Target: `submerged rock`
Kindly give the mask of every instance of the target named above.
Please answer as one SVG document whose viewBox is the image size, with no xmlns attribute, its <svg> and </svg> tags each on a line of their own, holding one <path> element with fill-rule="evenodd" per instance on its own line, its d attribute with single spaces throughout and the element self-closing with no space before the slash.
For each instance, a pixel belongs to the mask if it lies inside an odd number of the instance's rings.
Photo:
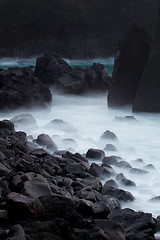
<svg viewBox="0 0 160 240">
<path fill-rule="evenodd" d="M 117 150 L 115 146 L 111 144 L 107 144 L 104 149 L 104 151 L 117 151 Z"/>
<path fill-rule="evenodd" d="M 117 115 L 114 119 L 114 121 L 123 122 L 137 122 L 136 118 L 133 116 L 128 116 L 122 117 L 118 116 L 117 118 Z"/>
<path fill-rule="evenodd" d="M 103 164 L 115 165 L 118 164 L 118 160 L 121 160 L 122 158 L 118 156 L 111 155 L 111 156 L 104 157 L 102 161 Z"/>
<path fill-rule="evenodd" d="M 10 118 L 11 123 L 12 121 L 14 125 L 16 127 L 25 127 L 29 128 L 34 129 L 38 128 L 36 120 L 31 114 L 25 113 L 23 114 L 21 114 L 17 115 L 11 119 Z"/>
<path fill-rule="evenodd" d="M 118 140 L 116 135 L 112 132 L 108 130 L 107 130 L 101 135 L 100 140 L 106 140 L 104 139 L 109 140 L 115 140 L 113 141 Z"/>
<path fill-rule="evenodd" d="M 71 125 L 67 122 L 66 122 L 61 119 L 55 119 L 51 121 L 51 122 L 44 126 L 44 128 L 51 128 L 56 129 L 62 131 L 68 132 L 72 131 L 76 131 L 76 129 Z"/>
</svg>

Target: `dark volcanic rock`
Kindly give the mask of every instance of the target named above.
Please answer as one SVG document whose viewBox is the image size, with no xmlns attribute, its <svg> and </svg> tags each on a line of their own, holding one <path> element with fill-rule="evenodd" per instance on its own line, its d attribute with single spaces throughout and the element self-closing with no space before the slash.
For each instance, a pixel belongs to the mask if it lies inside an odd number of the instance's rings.
<svg viewBox="0 0 160 240">
<path fill-rule="evenodd" d="M 84 167 L 76 163 L 71 164 L 67 165 L 66 169 L 67 171 L 68 172 L 74 174 L 79 174 L 85 171 Z"/>
<path fill-rule="evenodd" d="M 56 82 L 58 78 L 62 76 L 62 75 L 71 71 L 71 68 L 66 62 L 56 55 L 52 54 L 47 54 L 43 56 L 38 58 L 37 58 L 35 70 L 35 76 L 39 77 L 44 84 L 53 86 Z"/>
<path fill-rule="evenodd" d="M 50 90 L 44 85 L 39 81 L 39 79 L 34 77 L 29 67 L 25 68 L 21 68 L 15 67 L 16 68 L 11 68 L 8 70 L 0 70 L 0 109 L 14 109 L 24 107 L 45 107 L 50 103 L 51 103 L 52 98 Z"/>
<path fill-rule="evenodd" d="M 108 214 L 110 213 L 110 209 L 109 209 L 107 204 L 103 200 L 98 202 L 97 202 L 92 205 L 91 207 L 93 212 L 94 218 L 98 218 L 102 219 L 103 218 L 107 218 Z"/>
<path fill-rule="evenodd" d="M 17 115 L 11 119 L 10 118 L 11 123 L 12 121 L 14 125 L 16 127 L 29 127 L 30 129 L 34 129 L 38 128 L 36 121 L 36 120 L 31 114 L 25 113 L 23 114 L 21 114 Z"/>
<path fill-rule="evenodd" d="M 76 212 L 76 203 L 71 199 L 67 198 L 63 196 L 57 195 L 53 195 L 55 196 L 43 196 L 39 198 L 42 208 L 42 218 L 43 220 L 47 220 L 52 219 L 57 217 L 65 219 L 69 222 L 71 226 L 75 225 L 80 226 L 84 223 L 83 222 L 81 215 Z"/>
<path fill-rule="evenodd" d="M 96 225 L 106 233 L 107 237 L 108 240 L 124 240 L 126 239 L 125 236 L 126 235 L 124 230 L 122 226 L 114 221 L 113 221 L 106 219 L 96 219 L 95 221 Z"/>
<path fill-rule="evenodd" d="M 8 120 L 2 120 L 4 121 L 0 121 L 0 130 L 5 129 L 6 129 L 13 132 L 14 130 L 15 132 L 14 125 L 14 124 Z"/>
<path fill-rule="evenodd" d="M 102 162 L 103 164 L 116 165 L 118 162 L 118 160 L 121 160 L 121 157 L 112 155 L 113 156 L 108 156 L 104 158 L 103 158 Z"/>
<path fill-rule="evenodd" d="M 117 151 L 117 150 L 115 146 L 111 144 L 107 144 L 104 149 L 104 151 Z"/>
<path fill-rule="evenodd" d="M 7 208 L 10 214 L 11 214 L 16 218 L 17 216 L 26 217 L 39 218 L 41 215 L 41 206 L 38 200 L 34 199 L 35 198 L 28 197 L 18 193 L 12 192 L 7 197 Z"/>
<path fill-rule="evenodd" d="M 97 191 L 100 192 L 102 188 L 102 183 L 96 178 L 92 176 L 93 177 L 89 177 L 82 180 L 82 183 L 88 186 L 93 187 L 91 188 Z"/>
<path fill-rule="evenodd" d="M 106 68 L 103 64 L 95 63 L 92 66 L 87 68 L 86 71 L 86 81 L 88 85 L 89 86 L 87 86 L 89 90 L 94 90 L 99 91 L 97 90 L 104 91 L 107 89 L 108 89 L 108 85 L 110 80 L 110 78 L 108 74 L 108 70 Z"/>
<path fill-rule="evenodd" d="M 137 122 L 136 118 L 133 116 L 127 116 L 123 117 L 117 116 L 119 117 L 116 117 L 115 116 L 114 121 L 121 122 Z"/>
<path fill-rule="evenodd" d="M 87 84 L 85 80 L 85 71 L 84 69 L 77 66 L 73 69 L 67 74 L 66 74 L 59 78 L 56 84 L 56 87 L 60 90 L 66 93 L 79 94 L 85 91 L 87 87 Z"/>
<path fill-rule="evenodd" d="M 91 66 L 84 70 L 84 69 L 78 66 L 77 66 L 71 70 L 61 76 L 59 75 L 52 84 L 53 86 L 55 82 L 55 84 L 56 88 L 61 91 L 66 93 L 79 94 L 94 90 L 95 91 L 104 91 L 108 88 L 108 84 L 110 80 L 110 78 L 108 74 L 108 71 L 104 65 L 97 63 L 98 64 L 95 63 Z"/>
<path fill-rule="evenodd" d="M 148 34 L 141 28 L 135 24 L 132 24 L 125 37 L 121 42 L 119 48 L 119 53 L 115 60 L 114 68 L 112 78 L 111 84 L 109 88 L 108 99 L 108 106 L 110 107 L 125 106 L 123 105 L 133 104 L 134 100 L 139 84 L 141 78 L 147 63 L 148 58 L 151 46 L 151 40 Z"/>
<path fill-rule="evenodd" d="M 160 79 L 159 64 L 158 64 L 160 57 L 160 2 L 159 4 L 159 9 L 158 20 L 156 36 L 153 43 L 149 57 L 145 70 L 140 82 L 135 98 L 133 109 L 134 112 L 160 112 L 160 100 L 159 93 L 160 83 Z"/>
<path fill-rule="evenodd" d="M 86 157 L 90 159 L 95 159 L 100 160 L 105 157 L 105 154 L 103 150 L 95 149 L 89 149 L 86 154 Z"/>
<path fill-rule="evenodd" d="M 30 196 L 34 198 L 37 198 L 41 196 L 48 195 L 52 195 L 51 189 L 48 182 L 47 182 L 46 178 L 42 177 L 44 176 L 38 175 L 35 174 L 33 178 L 28 181 L 27 180 L 24 184 L 23 193 L 28 196 Z"/>
<path fill-rule="evenodd" d="M 113 209 L 121 209 L 121 205 L 120 201 L 116 198 L 112 196 L 108 195 L 105 195 L 102 197 L 102 201 L 106 202 L 111 212 Z"/>
<path fill-rule="evenodd" d="M 102 191 L 102 195 L 105 191 L 105 190 L 111 187 L 116 188 L 118 188 L 118 185 L 115 180 L 111 179 L 107 181 L 106 180 L 105 185 L 104 183 L 101 193 Z"/>
<path fill-rule="evenodd" d="M 135 168 L 131 168 L 130 171 L 130 173 L 134 174 L 138 174 L 136 175 L 141 174 L 143 175 L 144 174 L 150 173 L 149 172 L 143 169 Z"/>
<path fill-rule="evenodd" d="M 98 240 L 133 240 L 139 239 L 152 240 L 155 224 L 151 214 L 146 214 L 136 213 L 133 211 L 115 212 L 116 208 L 120 211 L 121 207 L 120 201 L 131 201 L 135 198 L 128 192 L 117 188 L 116 183 L 110 179 L 111 174 L 113 174 L 113 170 L 109 165 L 101 166 L 95 163 L 89 164 L 89 161 L 82 155 L 78 153 L 74 154 L 68 151 L 63 152 L 61 157 L 46 152 L 43 148 L 30 151 L 27 144 L 27 138 L 25 132 L 15 132 L 13 123 L 9 121 L 0 121 L 0 214 L 0 239 L 32 240 L 39 240 L 43 239 L 52 240 Z M 41 144 L 45 147 L 53 140 L 47 136 L 42 134 L 39 138 Z M 110 180 L 105 183 L 103 187 L 98 177 L 109 178 Z M 121 174 L 117 178 L 121 181 L 126 178 Z M 128 234 L 125 239 L 125 232 Z M 121 221 L 123 226 L 120 226 Z"/>
<path fill-rule="evenodd" d="M 69 240 L 76 240 L 74 234 L 73 235 L 73 230 L 70 226 L 68 222 L 62 218 L 54 218 L 54 219 L 46 221 L 42 221 L 28 222 L 29 223 L 25 224 L 24 229 L 26 233 L 27 237 L 27 239 L 40 240 L 40 239 L 53 240 L 64 240 L 62 239 Z"/>
<path fill-rule="evenodd" d="M 76 131 L 76 129 L 71 125 L 67 122 L 66 122 L 61 119 L 55 119 L 51 121 L 51 122 L 44 126 L 44 128 L 58 129 L 59 130 L 67 132 L 74 131 Z"/>
<path fill-rule="evenodd" d="M 121 168 L 131 169 L 132 167 L 128 162 L 124 161 L 122 161 L 118 162 L 115 166 Z"/>
<path fill-rule="evenodd" d="M 122 184 L 125 186 L 136 186 L 136 184 L 132 181 L 128 179 L 121 173 L 120 173 L 116 176 L 116 180 L 117 180 Z"/>
<path fill-rule="evenodd" d="M 137 239 L 146 240 L 154 240 L 154 234 L 156 230 L 156 220 L 152 218 L 152 215 L 148 213 L 138 212 L 132 211 L 134 210 L 129 209 L 125 208 L 127 209 L 117 210 L 113 210 L 109 216 L 109 220 L 110 219 L 119 223 L 120 223 L 126 232 L 126 239 L 129 240 Z M 136 218 L 136 222 L 135 220 Z"/>
<path fill-rule="evenodd" d="M 24 230 L 20 224 L 15 224 L 17 225 L 12 226 L 9 232 L 9 237 L 6 239 L 11 240 L 15 240 L 13 239 L 20 240 L 26 240 L 26 236 Z"/>
<path fill-rule="evenodd" d="M 103 195 L 110 195 L 118 199 L 118 200 L 123 202 L 132 201 L 134 200 L 134 198 L 132 194 L 130 192 L 122 190 L 123 189 L 117 189 L 112 187 L 108 187 L 108 188 L 103 189 L 105 190 L 101 189 L 103 190 Z"/>
<path fill-rule="evenodd" d="M 89 170 L 89 173 L 96 177 L 102 178 L 105 177 L 110 177 L 111 176 L 111 172 L 107 170 L 107 169 L 102 166 L 97 165 L 99 164 L 93 163 L 92 163 Z"/>
<path fill-rule="evenodd" d="M 53 141 L 49 135 L 45 134 L 41 134 L 36 138 L 38 139 L 34 140 L 34 142 L 44 147 L 47 147 L 49 151 L 50 150 L 55 151 L 57 150 L 57 146 L 56 145 Z"/>
<path fill-rule="evenodd" d="M 117 136 L 112 132 L 108 130 L 107 130 L 101 135 L 100 139 L 102 140 L 106 140 L 104 139 L 109 140 L 117 140 Z"/>
</svg>

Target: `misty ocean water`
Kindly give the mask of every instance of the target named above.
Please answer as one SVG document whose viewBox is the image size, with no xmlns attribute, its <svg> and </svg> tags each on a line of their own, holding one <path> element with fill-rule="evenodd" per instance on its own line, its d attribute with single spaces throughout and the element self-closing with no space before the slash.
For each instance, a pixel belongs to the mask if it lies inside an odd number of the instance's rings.
<svg viewBox="0 0 160 240">
<path fill-rule="evenodd" d="M 81 154 L 85 154 L 89 148 L 93 148 L 104 149 L 105 145 L 111 143 L 117 148 L 117 152 L 110 151 L 106 151 L 106 156 L 116 155 L 121 157 L 133 167 L 146 170 L 149 172 L 145 174 L 133 174 L 128 170 L 123 168 L 113 167 L 116 173 L 123 173 L 125 177 L 135 182 L 136 187 L 125 187 L 119 184 L 119 188 L 130 191 L 135 198 L 135 201 L 123 204 L 122 207 L 128 207 L 138 211 L 142 211 L 152 213 L 154 217 L 160 215 L 159 201 L 149 201 L 155 197 L 160 196 L 160 129 L 159 125 L 160 121 L 160 114 L 146 114 L 148 113 L 133 114 L 130 106 L 122 109 L 108 109 L 107 104 L 107 94 L 97 93 L 92 93 L 83 96 L 65 95 L 53 92 L 53 100 L 51 109 L 42 110 L 36 109 L 29 110 L 25 109 L 20 111 L 14 111 L 7 113 L 1 113 L 0 118 L 3 119 L 11 119 L 16 115 L 22 113 L 31 113 L 37 122 L 37 128 L 31 128 L 25 125 L 15 129 L 24 131 L 35 138 L 41 133 L 45 133 L 52 137 L 53 141 L 57 144 L 59 150 L 62 149 L 68 149 L 74 152 L 80 152 Z M 63 129 L 54 127 L 47 127 L 47 124 L 54 119 L 60 119 L 68 123 L 68 128 Z M 118 141 L 113 141 L 105 140 L 105 142 L 100 141 L 100 137 L 106 130 L 110 130 L 116 134 Z M 137 121 L 115 121 L 115 116 L 134 116 Z M 154 169 L 145 166 L 153 163 Z M 143 159 L 137 163 L 136 159 Z M 103 183 L 109 179 L 102 179 Z M 115 179 L 116 175 L 110 178 Z M 96 163 L 101 164 L 101 162 Z"/>
</svg>

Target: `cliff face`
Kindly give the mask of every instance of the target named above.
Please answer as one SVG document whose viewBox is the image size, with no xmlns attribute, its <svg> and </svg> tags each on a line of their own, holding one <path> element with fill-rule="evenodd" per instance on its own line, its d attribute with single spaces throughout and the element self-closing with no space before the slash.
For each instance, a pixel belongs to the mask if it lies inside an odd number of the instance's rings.
<svg viewBox="0 0 160 240">
<path fill-rule="evenodd" d="M 157 0 L 100 0 L 102 1 L 96 0 L 44 0 L 13 0 L 2 0 L 0 3 L 0 55 L 32 55 L 41 53 L 47 50 L 56 52 L 65 57 L 81 58 L 86 57 L 105 57 L 116 53 L 118 40 L 125 32 L 131 23 L 131 22 L 135 22 L 148 31 L 148 33 L 152 35 L 154 34 L 157 11 Z"/>
</svg>

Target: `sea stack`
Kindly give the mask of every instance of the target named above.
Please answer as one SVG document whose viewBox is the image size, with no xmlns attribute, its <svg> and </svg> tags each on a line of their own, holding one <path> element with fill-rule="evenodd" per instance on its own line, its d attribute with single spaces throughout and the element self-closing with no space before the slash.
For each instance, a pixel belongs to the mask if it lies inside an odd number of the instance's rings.
<svg viewBox="0 0 160 240">
<path fill-rule="evenodd" d="M 144 72 L 139 85 L 135 98 L 133 109 L 134 112 L 160 112 L 160 61 L 160 2 L 159 0 L 159 4 L 158 21 L 156 35 L 152 46 L 147 64 Z"/>
<path fill-rule="evenodd" d="M 115 59 L 113 72 L 112 77 L 110 83 L 108 94 L 108 107 L 121 107 L 127 105 L 133 104 L 134 102 L 135 95 L 137 91 L 138 86 L 147 62 L 149 56 L 151 45 L 151 39 L 148 33 L 142 28 L 136 24 L 132 24 L 121 41 L 119 45 L 119 50 L 116 58 Z"/>
</svg>

